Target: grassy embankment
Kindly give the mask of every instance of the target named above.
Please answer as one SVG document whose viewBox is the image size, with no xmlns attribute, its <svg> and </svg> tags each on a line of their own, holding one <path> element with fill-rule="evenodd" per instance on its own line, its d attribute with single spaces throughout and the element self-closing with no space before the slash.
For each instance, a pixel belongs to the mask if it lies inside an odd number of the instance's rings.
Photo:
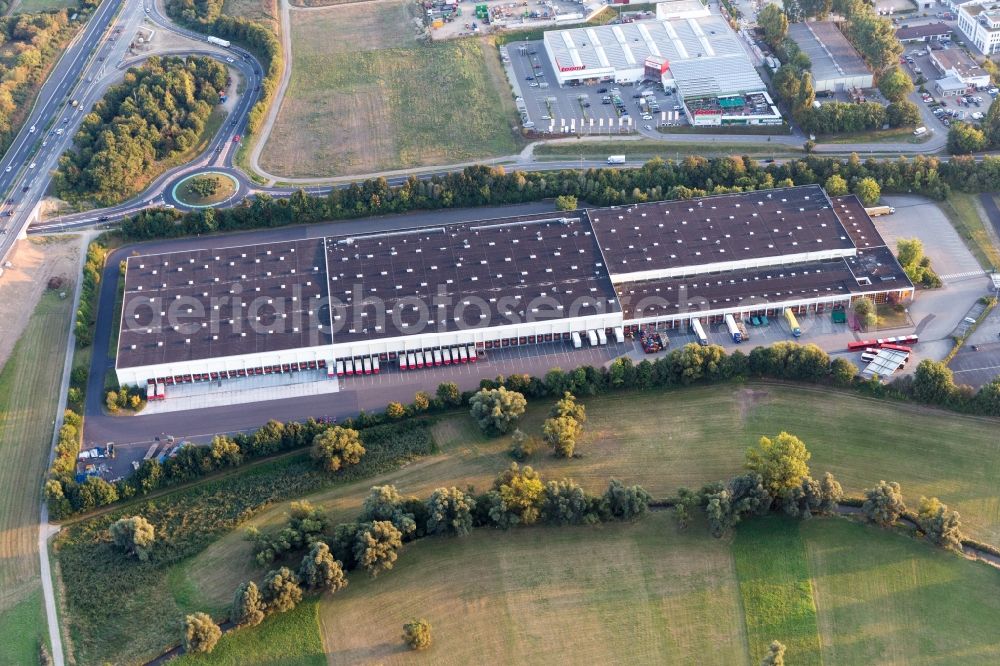
<svg viewBox="0 0 1000 666">
<path fill-rule="evenodd" d="M 689 155 L 710 156 L 746 155 L 761 157 L 799 155 L 801 150 L 780 144 L 772 145 L 728 143 L 678 143 L 639 139 L 627 141 L 586 141 L 547 143 L 534 147 L 535 158 L 572 159 L 604 159 L 609 155 L 625 155 L 628 160 L 649 159 L 657 156 L 666 159 L 681 160 Z"/>
<path fill-rule="evenodd" d="M 5 637 L 0 643 L 0 664 L 34 663 L 37 659 L 39 641 L 47 639 L 38 562 L 38 521 L 41 490 L 51 445 L 53 419 L 57 407 L 72 303 L 71 298 L 61 299 L 55 292 L 45 292 L 14 351 L 0 374 L 0 488 L 4 489 L 0 496 L 0 635 Z"/>
<path fill-rule="evenodd" d="M 612 476 L 645 486 L 656 496 L 668 496 L 680 486 L 693 487 L 740 472 L 745 447 L 762 435 L 786 429 L 802 437 L 814 455 L 810 465 L 816 475 L 831 470 L 852 494 L 884 478 L 900 481 L 911 504 L 921 495 L 936 495 L 961 512 L 967 532 L 981 540 L 996 542 L 1000 536 L 1000 494 L 990 472 L 1000 461 L 1000 445 L 991 437 L 996 422 L 962 417 L 903 404 L 868 400 L 844 393 L 765 385 L 745 387 L 721 386 L 662 393 L 615 395 L 587 400 L 589 420 L 578 458 L 559 461 L 540 451 L 529 461 L 547 478 L 571 476 L 592 492 L 600 492 Z M 441 485 L 486 487 L 495 474 L 509 463 L 507 440 L 482 438 L 466 414 L 443 417 L 433 430 L 440 452 L 378 476 L 336 485 L 307 496 L 339 521 L 354 518 L 370 485 L 393 482 L 404 494 L 424 497 Z M 197 555 L 172 565 L 166 573 L 140 592 L 121 591 L 116 601 L 134 617 L 177 617 L 178 613 L 203 609 L 224 617 L 236 586 L 249 578 L 260 578 L 265 571 L 255 565 L 241 529 L 226 528 L 198 538 Z M 106 630 L 115 624 L 109 621 L 95 627 L 78 625 L 76 629 L 89 657 L 109 657 L 131 646 L 133 654 L 145 654 L 156 642 L 174 635 L 169 625 L 136 645 L 137 636 Z M 281 523 L 288 504 L 279 500 L 301 497 L 317 486 L 306 483 L 299 491 L 268 480 L 266 467 L 253 471 L 258 480 L 244 479 L 241 497 L 255 487 L 265 489 L 273 504 L 243 523 L 270 529 Z M 530 409 L 522 427 L 536 433 L 549 405 L 540 403 Z M 433 541 L 407 548 L 400 563 L 410 561 L 420 549 L 444 547 Z M 178 493 L 184 504 L 205 504 L 197 488 Z M 179 500 L 167 497 L 155 501 L 163 509 Z M 187 530 L 199 529 L 197 517 L 189 515 Z M 560 575 L 577 574 L 579 559 Z M 590 540 L 572 552 L 592 552 Z M 356 574 L 351 589 L 367 586 Z M 442 570 L 455 570 L 454 560 L 445 560 Z M 470 608 L 489 605 L 487 601 L 473 601 Z M 572 604 L 585 606 L 589 601 L 571 598 Z M 704 537 L 703 548 L 719 543 Z M 394 636 L 400 631 L 395 622 L 388 629 Z M 923 552 L 933 552 L 923 544 L 912 544 Z M 532 538 L 515 531 L 509 538 Z M 88 533 L 100 524 L 80 526 Z M 336 613 L 345 612 L 339 596 Z M 533 559 L 517 554 L 512 561 Z M 225 511 L 239 515 L 240 506 Z"/>
<path fill-rule="evenodd" d="M 409 2 L 380 3 L 377 13 L 366 6 L 340 7 L 330 11 L 292 12 L 293 65 L 291 81 L 261 159 L 261 166 L 272 174 L 289 177 L 351 175 L 391 169 L 457 162 L 511 154 L 517 150 L 509 104 L 503 101 L 497 85 L 496 62 L 491 69 L 486 58 L 498 59 L 497 52 L 477 37 L 427 44 L 416 42 Z"/>
<path fill-rule="evenodd" d="M 984 270 L 990 270 L 996 267 L 1000 267 L 1000 249 L 993 243 L 991 231 L 986 226 L 990 223 L 981 212 L 977 199 L 979 195 L 957 192 L 953 192 L 941 208 Z"/>
</svg>

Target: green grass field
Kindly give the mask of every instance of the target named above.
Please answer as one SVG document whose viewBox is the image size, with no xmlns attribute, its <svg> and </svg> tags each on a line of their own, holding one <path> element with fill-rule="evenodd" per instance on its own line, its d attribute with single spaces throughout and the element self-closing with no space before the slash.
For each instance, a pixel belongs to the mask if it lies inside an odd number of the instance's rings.
<svg viewBox="0 0 1000 666">
<path fill-rule="evenodd" d="M 1000 464 L 1000 444 L 994 434 L 997 422 L 954 415 L 902 403 L 868 400 L 851 394 L 799 387 L 752 385 L 695 388 L 672 392 L 613 395 L 587 401 L 588 421 L 579 449 L 580 458 L 559 460 L 540 450 L 528 461 L 547 478 L 570 476 L 593 493 L 602 491 L 611 477 L 642 485 L 657 497 L 669 496 L 682 486 L 693 488 L 740 472 L 746 447 L 783 429 L 802 437 L 812 454 L 811 468 L 816 477 L 831 470 L 849 492 L 856 495 L 882 478 L 901 482 L 906 499 L 915 505 L 921 495 L 938 497 L 961 513 L 965 531 L 989 543 L 1000 543 L 1000 488 L 994 480 Z M 435 425 L 434 434 L 441 452 L 379 478 L 379 483 L 393 483 L 405 494 L 425 497 L 442 484 L 486 488 L 497 472 L 510 464 L 508 438 L 485 439 L 466 415 L 455 415 Z M 252 562 L 250 544 L 237 531 L 220 539 L 186 565 L 202 605 L 212 608 L 228 603 L 232 590 L 250 576 L 261 575 Z M 335 486 L 309 498 L 330 511 L 336 520 L 353 520 L 372 481 Z M 250 521 L 266 529 L 283 522 L 288 503 L 279 503 Z M 526 432 L 538 432 L 549 405 L 537 403 L 521 423 Z"/>
<path fill-rule="evenodd" d="M 743 603 L 752 660 L 755 664 L 763 657 L 772 641 L 777 639 L 784 643 L 790 654 L 790 662 L 797 665 L 822 664 L 817 623 L 817 611 L 813 595 L 805 547 L 799 533 L 800 522 L 769 515 L 765 518 L 753 519 L 739 526 L 733 546 L 733 550 Z"/>
<path fill-rule="evenodd" d="M 292 611 L 275 616 L 257 627 L 244 629 L 223 636 L 212 653 L 208 655 L 184 655 L 171 662 L 172 666 L 243 666 L 249 663 L 260 664 L 280 664 L 284 666 L 322 666 L 327 663 L 321 640 L 319 626 L 319 598 L 313 597 L 307 599 Z"/>
<path fill-rule="evenodd" d="M 266 635 L 277 643 L 288 639 L 278 628 L 293 626 L 300 646 L 286 663 L 304 663 L 322 634 L 329 664 L 479 664 L 487 654 L 493 663 L 566 664 L 620 662 L 623 654 L 634 664 L 755 665 L 772 639 L 785 643 L 787 664 L 993 664 L 1000 658 L 1000 642 L 993 628 L 1000 619 L 1000 582 L 994 569 L 933 548 L 909 537 L 840 519 L 815 519 L 800 523 L 776 517 L 751 520 L 738 526 L 735 539 L 713 539 L 700 523 L 678 533 L 668 512 L 657 512 L 636 523 L 573 528 L 525 528 L 504 532 L 482 529 L 463 539 L 426 539 L 406 547 L 394 569 L 374 579 L 352 573 L 348 588 L 320 603 L 318 624 L 312 605 L 225 638 L 212 656 L 179 663 L 217 664 L 274 663 Z M 419 616 L 431 622 L 434 645 L 424 653 L 409 652 L 399 639 L 404 621 Z"/>
<path fill-rule="evenodd" d="M 376 12 L 366 5 L 337 7 L 324 11 L 292 12 L 293 67 L 291 80 L 275 124 L 261 157 L 261 166 L 272 174 L 289 177 L 345 175 L 513 154 L 517 148 L 511 128 L 510 101 L 502 99 L 495 69 L 486 59 L 498 60 L 497 52 L 475 37 L 426 45 L 416 42 L 409 2 L 382 2 Z"/>
<path fill-rule="evenodd" d="M 55 292 L 45 292 L 22 336 L 0 374 L 0 487 L 3 491 L 0 495 L 0 635 L 6 637 L 0 643 L 0 663 L 26 663 L 17 655 L 37 655 L 38 642 L 46 636 L 42 612 L 37 544 L 40 492 L 51 446 L 52 422 L 56 410 L 72 302 L 70 298 L 60 299 Z"/>
</svg>

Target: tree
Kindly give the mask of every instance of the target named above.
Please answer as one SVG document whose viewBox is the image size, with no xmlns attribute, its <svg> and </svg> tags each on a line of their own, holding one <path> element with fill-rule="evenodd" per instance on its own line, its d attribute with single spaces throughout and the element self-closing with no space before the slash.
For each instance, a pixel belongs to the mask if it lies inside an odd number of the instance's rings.
<svg viewBox="0 0 1000 666">
<path fill-rule="evenodd" d="M 874 488 L 865 490 L 865 500 L 862 506 L 862 512 L 869 521 L 884 527 L 888 527 L 894 524 L 906 509 L 899 483 L 881 480 Z"/>
<path fill-rule="evenodd" d="M 425 391 L 417 391 L 414 396 L 413 407 L 415 412 L 425 412 L 430 406 L 430 397 Z"/>
<path fill-rule="evenodd" d="M 521 393 L 514 391 L 510 391 L 502 386 L 496 389 L 483 389 L 476 393 L 470 400 L 471 414 L 485 433 L 495 435 L 508 433 L 515 427 L 518 420 L 525 412 L 527 401 Z"/>
<path fill-rule="evenodd" d="M 332 472 L 336 472 L 345 466 L 357 464 L 366 451 L 361 443 L 358 431 L 338 426 L 329 429 L 319 434 L 314 438 L 311 453 L 313 459 L 318 461 L 323 469 Z"/>
<path fill-rule="evenodd" d="M 895 103 L 906 99 L 909 94 L 914 91 L 914 85 L 910 77 L 898 66 L 893 66 L 883 73 L 879 80 L 878 87 L 881 93 L 891 102 Z"/>
<path fill-rule="evenodd" d="M 266 576 L 263 583 L 263 595 L 267 610 L 277 612 L 285 612 L 294 608 L 302 600 L 302 590 L 300 586 L 298 577 L 286 566 L 279 569 L 270 571 Z"/>
<path fill-rule="evenodd" d="M 533 524 L 538 520 L 544 488 L 541 478 L 530 466 L 521 467 L 516 463 L 512 463 L 508 469 L 500 473 L 495 480 L 493 488 L 495 496 L 490 498 L 491 504 L 489 511 L 490 518 L 497 526 L 505 529 L 517 524 Z"/>
<path fill-rule="evenodd" d="M 456 406 L 460 405 L 462 400 L 461 393 L 456 383 L 452 382 L 439 383 L 436 393 L 437 398 L 441 400 L 446 406 Z"/>
<path fill-rule="evenodd" d="M 949 511 L 948 507 L 935 497 L 927 498 L 921 496 L 917 520 L 917 524 L 924 533 L 927 539 L 938 545 L 947 549 L 960 551 L 963 537 L 961 530 L 960 515 L 955 511 Z"/>
<path fill-rule="evenodd" d="M 237 590 L 234 596 L 230 617 L 236 626 L 256 626 L 265 618 L 265 604 L 257 586 L 252 580 L 241 585 Z"/>
<path fill-rule="evenodd" d="M 406 415 L 406 409 L 400 402 L 390 402 L 387 406 L 385 414 L 391 419 L 398 420 Z"/>
<path fill-rule="evenodd" d="M 881 190 L 877 181 L 869 176 L 858 180 L 854 187 L 853 193 L 859 198 L 863 205 L 868 206 L 872 206 L 877 203 L 881 195 Z"/>
<path fill-rule="evenodd" d="M 430 646 L 432 642 L 431 631 L 432 627 L 428 621 L 424 619 L 415 619 L 404 624 L 403 631 L 403 639 L 410 648 L 414 650 L 423 650 Z"/>
<path fill-rule="evenodd" d="M 406 501 L 393 485 L 373 486 L 363 504 L 359 522 L 390 521 L 404 537 L 414 534 L 416 528 L 416 523 L 412 513 L 406 512 L 403 505 Z"/>
<path fill-rule="evenodd" d="M 994 148 L 1000 147 L 1000 101 L 1000 97 L 996 97 L 992 102 L 982 122 L 982 127 L 989 147 Z M 988 59 L 986 63 L 992 63 Z"/>
<path fill-rule="evenodd" d="M 582 488 L 570 479 L 563 479 L 559 481 L 550 481 L 546 484 L 541 506 L 541 518 L 545 523 L 562 526 L 580 524 L 591 524 L 599 521 L 596 503 Z"/>
<path fill-rule="evenodd" d="M 637 485 L 627 487 L 616 479 L 611 479 L 603 497 L 603 502 L 606 509 L 611 516 L 619 520 L 635 520 L 645 515 L 652 497 L 645 489 Z"/>
<path fill-rule="evenodd" d="M 854 304 L 854 311 L 857 319 L 860 324 L 867 329 L 877 324 L 877 309 L 875 304 L 869 297 L 859 297 Z"/>
<path fill-rule="evenodd" d="M 563 398 L 556 402 L 550 411 L 549 417 L 570 417 L 582 424 L 586 422 L 586 410 L 584 405 L 577 402 L 576 397 L 571 393 L 567 391 L 563 393 Z"/>
<path fill-rule="evenodd" d="M 674 505 L 673 510 L 678 529 L 683 530 L 687 528 L 693 511 L 698 505 L 700 498 L 698 494 L 684 487 L 680 487 L 677 492 L 677 499 Z"/>
<path fill-rule="evenodd" d="M 824 188 L 831 197 L 842 196 L 848 194 L 848 185 L 845 179 L 838 174 L 833 174 L 825 181 Z"/>
<path fill-rule="evenodd" d="M 376 577 L 380 572 L 392 569 L 398 557 L 398 551 L 402 546 L 402 533 L 389 521 L 375 521 L 361 525 L 357 533 L 354 553 L 357 563 L 367 571 L 372 578 Z"/>
<path fill-rule="evenodd" d="M 188 186 L 191 191 L 204 198 L 210 197 L 216 193 L 220 185 L 218 177 L 214 176 L 196 176 L 189 181 Z"/>
<path fill-rule="evenodd" d="M 299 576 L 302 582 L 308 589 L 317 590 L 322 590 L 334 593 L 347 586 L 348 582 L 342 567 L 342 563 L 333 558 L 328 544 L 321 542 L 317 542 L 312 545 L 309 553 L 303 559 L 299 571 Z"/>
<path fill-rule="evenodd" d="M 768 651 L 760 662 L 761 666 L 784 666 L 785 662 L 784 657 L 786 648 L 783 644 L 776 640 L 769 645 Z"/>
<path fill-rule="evenodd" d="M 555 198 L 556 209 L 560 211 L 571 211 L 577 209 L 577 200 L 576 196 L 570 195 L 560 195 Z"/>
<path fill-rule="evenodd" d="M 222 634 L 220 627 L 214 622 L 210 616 L 202 611 L 186 616 L 184 623 L 184 638 L 183 642 L 186 653 L 211 653 Z"/>
<path fill-rule="evenodd" d="M 582 427 L 576 419 L 568 416 L 548 418 L 543 425 L 543 438 L 549 446 L 553 448 L 556 457 L 573 458 L 577 439 L 582 431 Z"/>
<path fill-rule="evenodd" d="M 831 361 L 831 377 L 834 384 L 841 387 L 847 387 L 852 384 L 857 373 L 857 368 L 853 363 L 842 358 L 836 358 Z"/>
<path fill-rule="evenodd" d="M 787 35 L 788 29 L 788 19 L 785 14 L 778 6 L 771 4 L 767 4 L 757 13 L 757 22 L 759 26 L 763 31 L 765 41 L 773 48 L 778 48 Z"/>
<path fill-rule="evenodd" d="M 121 518 L 110 526 L 110 533 L 114 544 L 126 552 L 135 555 L 141 562 L 149 559 L 150 551 L 155 540 L 155 527 L 142 516 L 133 516 L 128 518 Z"/>
<path fill-rule="evenodd" d="M 527 435 L 519 429 L 515 429 L 511 436 L 511 446 L 510 455 L 517 461 L 522 462 L 528 458 L 535 450 L 536 446 L 536 442 L 534 438 Z"/>
<path fill-rule="evenodd" d="M 956 387 L 954 383 L 952 370 L 944 363 L 925 358 L 918 366 L 914 374 L 913 389 L 914 396 L 918 401 L 931 404 L 944 405 L 948 404 L 955 395 Z"/>
<path fill-rule="evenodd" d="M 841 485 L 830 472 L 826 472 L 820 483 L 820 500 L 819 511 L 824 514 L 831 514 L 835 512 L 843 498 L 843 490 Z"/>
<path fill-rule="evenodd" d="M 904 99 L 899 101 L 890 103 L 886 108 L 886 121 L 892 128 L 905 127 L 913 127 L 918 125 L 921 121 L 920 111 L 916 104 L 908 100 Z"/>
<path fill-rule="evenodd" d="M 239 466 L 243 460 L 243 454 L 238 444 L 233 440 L 225 436 L 215 436 L 212 441 L 211 446 L 211 456 L 215 465 L 219 467 L 232 467 Z"/>
<path fill-rule="evenodd" d="M 757 448 L 750 447 L 746 453 L 746 468 L 760 475 L 764 487 L 772 497 L 782 499 L 794 488 L 801 486 L 803 481 L 809 474 L 808 461 L 811 456 L 800 438 L 783 431 L 774 438 L 761 437 Z"/>
<path fill-rule="evenodd" d="M 987 146 L 987 139 L 983 131 L 968 123 L 962 122 L 956 122 L 951 125 L 948 135 L 947 144 L 948 151 L 952 154 L 960 155 L 967 154 L 984 150 Z"/>
<path fill-rule="evenodd" d="M 439 488 L 434 491 L 427 502 L 428 513 L 427 530 L 428 534 L 460 536 L 464 536 L 468 534 L 473 525 L 472 514 L 476 506 L 474 498 L 455 487 L 449 488 Z"/>
</svg>

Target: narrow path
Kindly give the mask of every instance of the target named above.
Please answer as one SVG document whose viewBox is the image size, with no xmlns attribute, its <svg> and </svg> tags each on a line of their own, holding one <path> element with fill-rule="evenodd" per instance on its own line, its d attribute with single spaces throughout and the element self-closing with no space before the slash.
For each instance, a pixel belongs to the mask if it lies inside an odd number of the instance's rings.
<svg viewBox="0 0 1000 666">
<path fill-rule="evenodd" d="M 289 0 L 280 0 L 280 18 L 278 25 L 282 47 L 284 62 L 284 67 L 278 88 L 275 92 L 266 119 L 258 131 L 256 140 L 249 156 L 250 168 L 255 174 L 268 179 L 267 185 L 272 186 L 279 178 L 268 173 L 259 166 L 259 159 L 262 151 L 269 138 L 285 95 L 290 80 L 292 65 L 292 56 L 290 12 Z"/>
<path fill-rule="evenodd" d="M 48 506 L 42 494 L 40 510 L 38 545 L 40 569 L 47 626 L 50 639 L 52 661 L 55 666 L 64 666 L 65 659 L 54 591 L 53 577 L 50 564 L 48 549 L 49 539 L 60 531 L 60 526 L 49 523 Z M 75 335 L 74 330 L 75 318 L 71 317 L 68 325 L 66 350 L 58 404 L 53 430 L 48 463 L 50 468 L 54 458 L 58 435 L 63 423 L 75 347 Z M 76 275 L 82 275 L 87 253 L 85 248 L 96 232 L 82 234 L 80 257 Z M 72 312 L 76 313 L 80 306 L 82 280 L 77 279 L 74 288 L 73 305 Z"/>
</svg>

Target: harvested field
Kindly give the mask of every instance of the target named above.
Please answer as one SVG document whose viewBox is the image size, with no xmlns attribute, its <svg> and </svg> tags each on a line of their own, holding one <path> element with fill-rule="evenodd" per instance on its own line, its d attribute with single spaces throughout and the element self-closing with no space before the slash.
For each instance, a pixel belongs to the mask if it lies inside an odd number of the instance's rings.
<svg viewBox="0 0 1000 666">
<path fill-rule="evenodd" d="M 348 175 L 418 166 L 457 162 L 515 152 L 516 146 L 511 129 L 510 104 L 502 101 L 486 58 L 498 59 L 495 50 L 476 38 L 433 44 L 417 43 L 409 3 L 395 1 L 292 12 L 293 67 L 291 80 L 273 129 L 261 157 L 261 167 L 276 176 L 295 177 Z"/>
</svg>

